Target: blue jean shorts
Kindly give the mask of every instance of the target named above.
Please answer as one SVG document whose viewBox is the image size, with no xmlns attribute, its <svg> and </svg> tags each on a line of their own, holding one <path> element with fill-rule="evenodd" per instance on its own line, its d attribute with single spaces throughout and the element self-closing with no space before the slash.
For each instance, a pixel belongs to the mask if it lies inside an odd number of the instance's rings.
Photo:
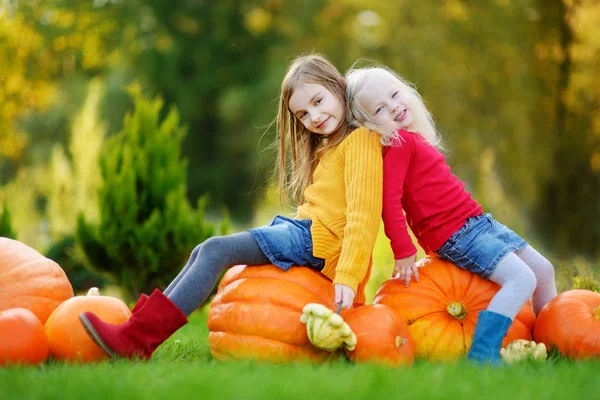
<svg viewBox="0 0 600 400">
<path fill-rule="evenodd" d="M 510 252 L 515 252 L 527 246 L 527 242 L 507 227 L 493 219 L 489 212 L 468 219 L 464 225 L 450 237 L 446 243 L 437 251 L 438 256 L 485 279 L 489 279 L 501 259 Z"/>
<path fill-rule="evenodd" d="M 325 260 L 313 256 L 313 244 L 311 232 L 312 221 L 309 219 L 293 219 L 282 216 L 277 216 L 266 226 L 250 229 L 249 232 L 253 235 L 262 251 L 269 259 L 273 264 L 287 271 L 292 265 L 301 266 L 306 266 L 318 271 L 322 270 L 325 264 Z"/>
</svg>

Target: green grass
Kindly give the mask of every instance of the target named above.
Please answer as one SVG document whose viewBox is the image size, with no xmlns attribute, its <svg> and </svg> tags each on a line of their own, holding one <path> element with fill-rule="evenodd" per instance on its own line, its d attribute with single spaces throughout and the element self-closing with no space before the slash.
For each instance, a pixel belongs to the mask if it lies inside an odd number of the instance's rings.
<svg viewBox="0 0 600 400">
<path fill-rule="evenodd" d="M 600 362 L 575 362 L 554 358 L 543 364 L 528 363 L 502 368 L 480 367 L 464 362 L 449 364 L 436 364 L 421 360 L 411 367 L 393 369 L 372 365 L 354 365 L 346 361 L 337 361 L 332 364 L 316 366 L 304 364 L 281 365 L 247 362 L 219 362 L 212 359 L 207 342 L 206 313 L 195 313 L 188 324 L 158 349 L 150 362 L 133 362 L 125 361 L 83 365 L 72 365 L 52 361 L 38 368 L 0 368 L 0 399 L 134 399 L 164 398 L 215 399 L 376 399 L 380 398 L 401 399 L 454 399 L 465 398 L 500 399 L 504 400 L 565 398 L 576 395 L 581 399 L 595 398 L 600 390 Z"/>
</svg>

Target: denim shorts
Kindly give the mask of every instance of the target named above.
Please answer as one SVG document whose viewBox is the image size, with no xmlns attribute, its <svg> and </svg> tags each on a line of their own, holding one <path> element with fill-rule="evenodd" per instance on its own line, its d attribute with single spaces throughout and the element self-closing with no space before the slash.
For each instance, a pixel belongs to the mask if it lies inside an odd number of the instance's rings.
<svg viewBox="0 0 600 400">
<path fill-rule="evenodd" d="M 527 242 L 507 227 L 493 219 L 489 212 L 468 219 L 464 225 L 450 237 L 446 243 L 437 251 L 438 256 L 485 279 L 489 279 L 501 259 L 510 252 L 515 252 L 527 246 Z"/>
<path fill-rule="evenodd" d="M 282 216 L 277 216 L 266 226 L 250 229 L 249 232 L 253 235 L 262 251 L 269 259 L 273 264 L 287 271 L 292 265 L 301 266 L 305 266 L 318 271 L 322 270 L 325 264 L 325 260 L 313 256 L 313 245 L 311 231 L 312 221 L 309 219 L 292 219 Z"/>
</svg>

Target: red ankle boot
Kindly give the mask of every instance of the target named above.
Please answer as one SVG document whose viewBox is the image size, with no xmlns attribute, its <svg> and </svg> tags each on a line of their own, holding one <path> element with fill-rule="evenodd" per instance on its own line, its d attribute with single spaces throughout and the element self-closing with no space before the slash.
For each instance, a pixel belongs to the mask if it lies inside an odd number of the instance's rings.
<svg viewBox="0 0 600 400">
<path fill-rule="evenodd" d="M 142 293 L 134 306 L 132 310 L 132 314 L 137 312 L 145 303 L 149 296 L 145 295 L 147 294 Z"/>
<path fill-rule="evenodd" d="M 155 289 L 153 293 L 149 296 L 144 305 L 125 323 L 117 326 L 105 323 L 91 312 L 81 313 L 79 317 L 85 329 L 92 340 L 114 359 L 123 358 L 138 358 L 149 359 L 156 348 L 172 335 L 176 331 L 187 323 L 187 318 L 179 308 L 159 290 Z"/>
</svg>

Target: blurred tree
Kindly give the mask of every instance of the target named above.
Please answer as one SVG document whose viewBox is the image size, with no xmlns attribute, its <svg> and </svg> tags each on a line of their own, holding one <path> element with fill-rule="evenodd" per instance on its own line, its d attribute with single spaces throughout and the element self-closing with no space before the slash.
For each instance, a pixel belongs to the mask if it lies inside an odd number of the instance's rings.
<svg viewBox="0 0 600 400">
<path fill-rule="evenodd" d="M 97 192 L 101 182 L 99 159 L 104 141 L 104 128 L 98 121 L 98 106 L 101 89 L 101 83 L 97 80 L 91 80 L 89 86 L 87 97 L 80 111 L 73 120 L 67 154 L 61 144 L 55 144 L 50 162 L 49 177 L 45 190 L 47 197 L 46 214 L 50 227 L 52 240 L 56 240 L 73 234 L 76 225 L 77 215 L 83 212 L 88 222 L 94 223 L 98 222 L 98 196 Z"/>
<path fill-rule="evenodd" d="M 76 113 L 71 126 L 67 153 L 61 143 L 54 144 L 48 170 L 48 178 L 43 189 L 47 199 L 46 208 L 46 217 L 49 224 L 49 234 L 51 242 L 45 255 L 57 262 L 66 273 L 76 292 L 81 292 L 93 286 L 102 287 L 109 281 L 85 266 L 85 258 L 75 239 L 75 232 L 78 214 L 83 214 L 88 222 L 96 224 L 99 218 L 98 201 L 98 191 L 101 181 L 99 158 L 104 140 L 104 128 L 98 121 L 98 106 L 102 85 L 98 78 L 88 82 L 87 95 L 81 109 Z"/>
<path fill-rule="evenodd" d="M 600 66 L 600 7 L 597 1 L 586 0 L 578 1 L 567 1 L 557 0 L 550 2 L 539 2 L 542 15 L 542 24 L 545 34 L 537 49 L 538 67 L 549 96 L 541 101 L 548 111 L 544 114 L 551 122 L 546 132 L 538 131 L 539 139 L 552 142 L 552 175 L 541 186 L 543 194 L 537 214 L 540 231 L 559 256 L 568 257 L 577 253 L 600 258 L 600 224 L 591 222 L 600 220 L 600 126 L 597 112 L 600 108 L 600 92 L 596 83 Z"/>
<path fill-rule="evenodd" d="M 277 1 L 231 0 L 215 2 L 145 0 L 140 2 L 138 18 L 141 28 L 138 32 L 138 39 L 143 41 L 144 47 L 134 61 L 134 67 L 149 89 L 162 95 L 167 103 L 176 105 L 190 132 L 185 141 L 184 154 L 190 161 L 188 187 L 189 199 L 195 199 L 202 193 L 210 193 L 211 203 L 226 205 L 236 219 L 246 220 L 250 218 L 258 196 L 252 191 L 256 184 L 262 184 L 260 177 L 265 171 L 268 161 L 258 159 L 256 144 L 263 133 L 266 122 L 275 115 L 275 103 L 269 104 L 276 92 L 262 83 L 269 72 L 267 54 L 271 46 L 277 45 L 278 39 L 271 22 L 273 13 L 277 11 Z M 274 7 L 264 7 L 268 3 Z"/>
<path fill-rule="evenodd" d="M 19 122 L 28 117 L 36 110 L 45 110 L 50 103 L 55 89 L 54 81 L 57 76 L 57 65 L 43 35 L 30 22 L 30 15 L 39 16 L 40 10 L 30 7 L 29 2 L 25 1 L 20 4 L 16 2 L 0 2 L 0 73 L 0 185 L 5 183 L 15 176 L 17 171 L 24 163 L 29 142 L 28 137 Z"/>
<path fill-rule="evenodd" d="M 126 116 L 123 131 L 108 140 L 100 159 L 103 183 L 99 191 L 100 217 L 98 224 L 90 224 L 81 213 L 78 219 L 77 239 L 90 263 L 96 270 L 110 275 L 114 281 L 126 290 L 126 296 L 133 299 L 142 292 L 150 293 L 156 287 L 163 288 L 180 270 L 194 247 L 215 233 L 215 225 L 204 220 L 204 201 L 199 201 L 196 210 L 191 208 L 185 196 L 186 184 L 186 162 L 180 158 L 181 146 L 185 133 L 179 122 L 179 115 L 174 107 L 161 122 L 162 99 L 150 101 L 143 98 L 138 89 L 132 91 L 134 96 L 135 112 Z M 221 233 L 228 229 L 225 223 L 221 223 Z"/>
</svg>

